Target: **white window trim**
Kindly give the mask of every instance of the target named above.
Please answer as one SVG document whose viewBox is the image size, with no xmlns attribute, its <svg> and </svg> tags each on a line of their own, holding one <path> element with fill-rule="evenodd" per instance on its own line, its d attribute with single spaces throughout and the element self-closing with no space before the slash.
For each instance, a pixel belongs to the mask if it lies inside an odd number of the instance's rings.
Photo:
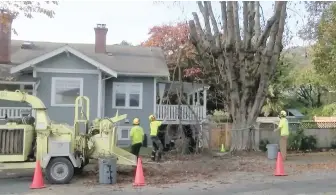
<svg viewBox="0 0 336 195">
<path fill-rule="evenodd" d="M 118 140 L 125 141 L 129 141 L 130 139 L 130 133 L 132 126 L 119 126 L 117 127 L 118 131 L 117 129 Z M 122 138 L 122 130 L 124 129 L 128 129 L 128 138 Z"/>
<path fill-rule="evenodd" d="M 143 83 L 125 82 L 113 82 L 112 99 L 112 108 L 119 109 L 142 109 L 143 103 Z M 140 85 L 139 103 L 139 107 L 130 107 L 129 104 L 129 93 L 130 92 L 126 91 L 126 105 L 124 106 L 116 106 L 116 86 L 117 84 L 128 85 Z"/>
<path fill-rule="evenodd" d="M 75 102 L 72 104 L 56 104 L 55 101 L 55 88 L 56 80 L 71 81 L 80 81 L 80 94 L 82 97 L 83 93 L 83 78 L 78 78 L 62 77 L 52 77 L 51 88 L 51 106 L 54 107 L 73 107 L 75 106 Z"/>
</svg>

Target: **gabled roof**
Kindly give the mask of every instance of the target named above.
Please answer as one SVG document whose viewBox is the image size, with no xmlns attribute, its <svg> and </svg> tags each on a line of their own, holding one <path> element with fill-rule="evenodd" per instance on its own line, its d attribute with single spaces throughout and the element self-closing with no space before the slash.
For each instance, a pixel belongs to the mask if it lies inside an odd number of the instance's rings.
<svg viewBox="0 0 336 195">
<path fill-rule="evenodd" d="M 12 68 L 10 72 L 13 74 L 32 66 L 36 64 L 46 60 L 60 54 L 64 52 L 69 52 L 87 62 L 91 64 L 101 70 L 111 75 L 112 76 L 117 77 L 117 73 L 113 70 L 98 62 L 90 58 L 78 51 L 74 49 L 67 45 L 64 46 L 59 48 L 48 53 L 46 53 L 38 57 L 34 58 L 19 65 Z"/>
<path fill-rule="evenodd" d="M 107 53 L 103 54 L 99 53 L 95 53 L 95 44 L 70 44 L 62 43 L 40 42 L 33 42 L 35 47 L 28 49 L 21 49 L 21 46 L 25 41 L 12 40 L 12 50 L 11 61 L 13 66 L 18 66 L 42 56 L 46 56 L 51 55 L 49 53 L 62 50 L 59 48 L 71 48 L 73 52 L 76 51 L 90 59 L 97 64 L 103 65 L 110 70 L 115 72 L 119 75 L 153 76 L 162 76 L 166 77 L 169 76 L 169 71 L 162 51 L 160 48 L 152 47 L 129 46 L 123 45 L 107 45 L 106 47 Z M 13 71 L 18 69 L 20 68 L 13 68 Z"/>
</svg>

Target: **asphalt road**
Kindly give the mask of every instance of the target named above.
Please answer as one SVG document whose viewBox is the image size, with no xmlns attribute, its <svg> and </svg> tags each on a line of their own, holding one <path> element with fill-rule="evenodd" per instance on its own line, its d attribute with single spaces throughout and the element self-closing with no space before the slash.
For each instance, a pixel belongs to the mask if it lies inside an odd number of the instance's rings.
<svg viewBox="0 0 336 195">
<path fill-rule="evenodd" d="M 20 177 L 14 176 L 8 176 L 4 177 L 0 172 L 0 195 L 11 194 L 29 195 L 46 194 L 56 195 L 63 194 L 81 195 L 112 194 L 117 195 L 132 194 L 143 195 L 141 194 L 152 195 L 171 195 L 175 194 L 196 195 L 269 195 L 303 195 L 336 194 L 336 173 L 330 173 L 315 175 L 306 175 L 294 177 L 280 177 L 266 176 L 262 177 L 260 175 L 255 177 L 260 177 L 257 182 L 251 182 L 247 177 L 243 180 L 234 182 L 216 181 L 204 183 L 175 184 L 170 186 L 160 187 L 146 187 L 139 189 L 135 189 L 131 186 L 125 186 L 122 188 L 114 186 L 105 186 L 101 185 L 92 187 L 76 184 L 57 186 L 48 186 L 47 188 L 40 190 L 30 190 L 29 187 L 31 180 L 32 173 L 29 172 L 25 173 L 20 173 Z"/>
</svg>

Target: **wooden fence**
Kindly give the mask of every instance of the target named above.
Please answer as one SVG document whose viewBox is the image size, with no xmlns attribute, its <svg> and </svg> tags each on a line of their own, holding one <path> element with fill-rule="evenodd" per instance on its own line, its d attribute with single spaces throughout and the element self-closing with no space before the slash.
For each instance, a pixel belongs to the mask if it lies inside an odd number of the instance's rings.
<svg viewBox="0 0 336 195">
<path fill-rule="evenodd" d="M 311 121 L 289 122 L 290 131 L 294 132 L 300 128 L 303 128 L 306 135 L 312 135 L 316 137 L 317 141 L 317 146 L 323 148 L 330 147 L 332 143 L 336 141 L 336 117 L 328 117 L 324 118 L 320 117 Z M 223 143 L 227 149 L 229 148 L 231 143 L 231 133 L 232 123 L 212 123 L 210 131 L 210 147 L 215 150 L 220 148 Z M 270 141 L 270 143 L 278 143 L 280 136 L 278 132 L 276 133 L 272 131 L 277 127 L 277 124 L 271 123 L 260 123 L 258 129 L 256 130 L 255 137 L 256 144 L 259 144 L 259 140 L 266 139 Z"/>
</svg>

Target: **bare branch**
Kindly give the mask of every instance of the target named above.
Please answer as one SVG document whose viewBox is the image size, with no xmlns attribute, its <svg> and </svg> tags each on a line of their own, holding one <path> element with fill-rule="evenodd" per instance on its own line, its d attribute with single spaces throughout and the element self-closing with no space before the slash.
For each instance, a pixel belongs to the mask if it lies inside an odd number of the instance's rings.
<svg viewBox="0 0 336 195">
<path fill-rule="evenodd" d="M 210 18 L 207 6 L 206 7 L 206 2 L 204 2 L 204 6 L 203 7 L 202 2 L 198 1 L 197 3 L 201 12 L 202 13 L 205 27 L 205 32 L 207 40 L 210 41 L 212 40 L 212 34 L 210 22 Z"/>
<path fill-rule="evenodd" d="M 228 2 L 227 3 L 227 12 L 226 10 L 227 16 L 227 25 L 228 33 L 227 31 L 228 36 L 227 37 L 228 39 L 226 43 L 226 48 L 230 48 L 233 44 L 234 40 L 234 22 L 233 9 L 232 2 L 230 1 Z"/>
<path fill-rule="evenodd" d="M 247 47 L 248 45 L 247 49 L 249 50 L 250 49 L 252 45 L 251 42 L 254 32 L 253 32 L 255 24 L 255 10 L 254 5 L 255 7 L 255 2 L 250 2 L 249 5 L 249 13 L 248 11 L 249 15 L 248 18 L 249 28 L 248 33 L 249 31 L 249 36 L 247 42 Z"/>
<path fill-rule="evenodd" d="M 228 28 L 227 25 L 227 14 L 226 10 L 227 10 L 226 6 L 226 2 L 224 1 L 219 2 L 221 3 L 221 10 L 222 18 L 223 28 L 222 26 L 223 32 L 222 31 L 223 35 L 222 43 L 224 46 L 227 37 Z M 225 36 L 226 38 L 224 38 Z"/>
<path fill-rule="evenodd" d="M 233 10 L 234 23 L 235 39 L 236 47 L 236 51 L 239 51 L 240 50 L 241 42 L 240 30 L 239 19 L 239 12 L 238 14 L 239 10 L 238 1 L 234 1 L 232 2 Z"/>
<path fill-rule="evenodd" d="M 248 3 L 249 2 L 245 1 L 243 3 L 243 24 L 244 38 L 245 48 L 247 48 L 247 43 L 246 45 L 247 41 L 245 40 L 248 40 Z"/>
<path fill-rule="evenodd" d="M 260 21 L 261 17 L 260 12 L 260 5 L 259 1 L 254 2 L 255 6 L 254 4 L 255 10 L 255 24 L 254 28 L 255 34 L 254 38 L 255 40 L 254 42 L 256 43 L 261 34 L 261 28 Z"/>
<path fill-rule="evenodd" d="M 207 1 L 209 2 L 204 2 L 206 8 L 207 8 L 211 21 L 211 23 L 213 27 L 214 36 L 215 40 L 215 44 L 218 49 L 220 46 L 220 36 L 217 22 L 213 13 L 212 7 L 211 5 L 211 1 Z"/>
</svg>

